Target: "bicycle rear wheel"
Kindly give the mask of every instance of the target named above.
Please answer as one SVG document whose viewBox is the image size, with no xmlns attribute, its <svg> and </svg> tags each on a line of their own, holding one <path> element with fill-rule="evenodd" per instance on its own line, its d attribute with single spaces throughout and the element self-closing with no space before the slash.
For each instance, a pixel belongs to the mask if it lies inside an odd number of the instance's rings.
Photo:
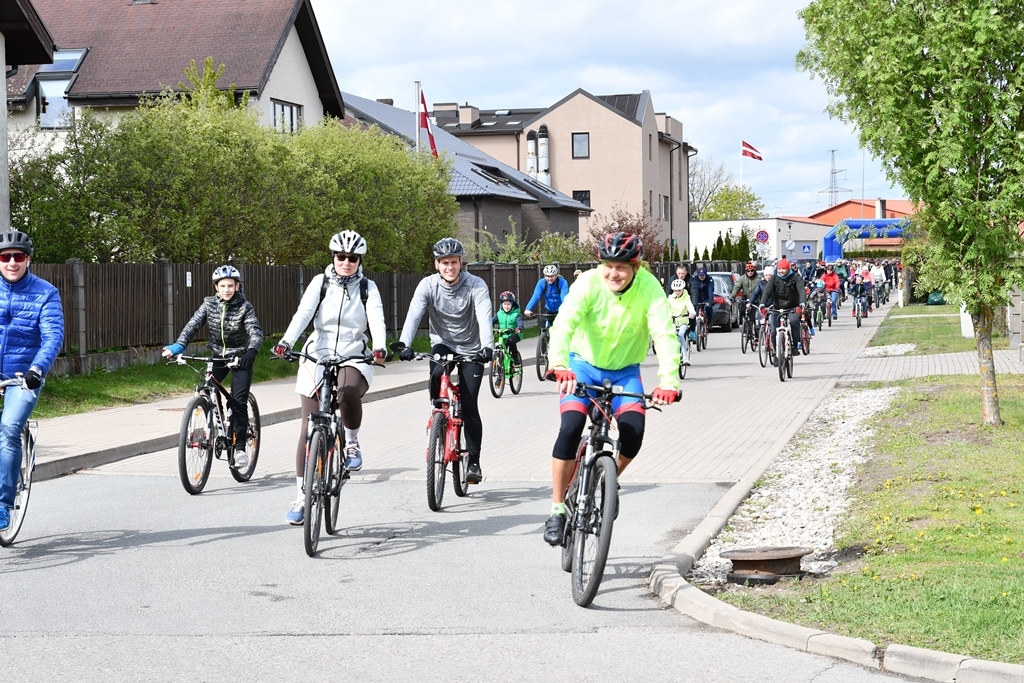
<svg viewBox="0 0 1024 683">
<path fill-rule="evenodd" d="M 330 535 L 334 535 L 337 531 L 337 521 L 340 509 L 340 496 L 347 474 L 343 466 L 344 454 L 339 442 L 336 440 L 333 447 L 328 451 L 324 476 L 326 484 L 324 499 L 325 512 L 324 519 L 326 532 Z"/>
<path fill-rule="evenodd" d="M 185 408 L 179 435 L 178 460 L 180 481 L 187 492 L 192 495 L 199 494 L 204 488 L 208 480 L 213 458 L 214 431 L 212 406 L 207 397 L 200 395 L 192 398 Z"/>
<path fill-rule="evenodd" d="M 23 523 L 27 511 L 35 462 L 35 440 L 27 423 L 22 433 L 22 462 L 18 474 L 14 504 L 10 512 L 10 519 L 9 526 L 0 533 L 0 546 L 6 547 L 12 544 L 17 536 Z"/>
<path fill-rule="evenodd" d="M 787 353 L 786 362 L 786 373 L 787 377 L 791 379 L 793 376 L 793 368 L 794 360 L 793 355 Z"/>
<path fill-rule="evenodd" d="M 811 337 L 809 331 L 805 328 L 801 327 L 802 347 L 802 351 L 803 355 L 807 355 L 810 353 Z"/>
<path fill-rule="evenodd" d="M 446 466 L 444 461 L 447 421 L 442 413 L 435 413 L 432 417 L 428 440 L 428 451 L 426 473 L 427 499 L 429 509 L 436 512 L 440 510 L 444 492 L 444 487 Z"/>
<path fill-rule="evenodd" d="M 537 351 L 535 360 L 537 377 L 540 381 L 544 381 L 548 369 L 547 346 L 547 338 L 544 330 L 542 329 L 538 336 Z"/>
<path fill-rule="evenodd" d="M 489 384 L 492 395 L 496 398 L 500 398 L 504 390 L 505 376 L 503 350 L 499 347 L 494 350 L 489 371 Z"/>
<path fill-rule="evenodd" d="M 585 607 L 590 605 L 595 597 L 602 579 L 610 545 L 617 494 L 616 485 L 616 464 L 608 454 L 602 454 L 595 461 L 590 476 L 586 498 L 589 509 L 577 525 L 574 536 L 572 575 L 572 592 L 574 601 L 580 606 Z"/>
<path fill-rule="evenodd" d="M 259 454 L 261 429 L 260 424 L 260 416 L 258 406 L 255 398 L 251 393 L 248 398 L 248 424 L 246 436 L 246 450 L 249 460 L 248 466 L 243 470 L 228 468 L 232 476 L 237 482 L 248 482 L 255 470 Z"/>
<path fill-rule="evenodd" d="M 316 428 L 311 438 L 304 476 L 305 506 L 305 513 L 303 525 L 304 546 L 306 554 L 311 557 L 315 555 L 318 546 L 325 494 L 326 461 L 327 453 L 325 435 L 322 428 Z"/>
<path fill-rule="evenodd" d="M 460 426 L 458 441 L 459 453 L 459 457 L 457 461 L 452 462 L 453 487 L 456 495 L 461 498 L 469 494 L 469 484 L 466 477 L 468 470 L 469 456 L 465 441 L 465 431 Z"/>
</svg>

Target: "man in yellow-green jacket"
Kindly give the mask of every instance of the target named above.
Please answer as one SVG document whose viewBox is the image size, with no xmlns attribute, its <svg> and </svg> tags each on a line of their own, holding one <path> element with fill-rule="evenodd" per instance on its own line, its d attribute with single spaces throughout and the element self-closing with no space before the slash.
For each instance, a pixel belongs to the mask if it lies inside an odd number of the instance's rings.
<svg viewBox="0 0 1024 683">
<path fill-rule="evenodd" d="M 600 266 L 582 274 L 574 283 L 563 303 L 552 327 L 549 348 L 550 367 L 560 390 L 561 425 L 552 453 L 553 497 L 552 513 L 545 526 L 544 540 L 551 545 L 561 545 L 566 520 L 565 495 L 575 468 L 575 458 L 585 424 L 589 400 L 575 395 L 577 380 L 589 384 L 601 384 L 606 378 L 630 393 L 643 394 L 640 365 L 647 354 L 649 340 L 653 338 L 659 364 L 659 387 L 652 392 L 652 402 L 663 406 L 677 400 L 679 386 L 677 376 L 680 348 L 671 319 L 668 302 L 657 278 L 640 266 L 642 245 L 638 235 L 617 232 L 604 236 L 599 248 Z M 640 450 L 645 426 L 645 407 L 639 398 L 616 396 L 613 405 L 619 429 L 620 453 L 617 468 L 620 475 Z"/>
</svg>

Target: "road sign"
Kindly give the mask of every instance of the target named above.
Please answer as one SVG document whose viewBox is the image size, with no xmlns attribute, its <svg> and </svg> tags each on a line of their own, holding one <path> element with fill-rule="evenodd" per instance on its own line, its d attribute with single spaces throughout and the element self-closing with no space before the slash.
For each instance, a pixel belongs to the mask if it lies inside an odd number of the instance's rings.
<svg viewBox="0 0 1024 683">
<path fill-rule="evenodd" d="M 812 246 L 804 244 L 806 245 L 802 245 L 802 253 L 805 254 L 810 254 L 811 252 L 811 247 Z"/>
<path fill-rule="evenodd" d="M 796 245 L 795 241 L 791 240 L 788 240 L 785 245 L 787 251 L 792 252 L 794 251 Z"/>
<path fill-rule="evenodd" d="M 767 243 L 770 237 L 768 232 L 764 230 L 761 230 L 756 233 L 756 241 L 762 244 Z"/>
</svg>

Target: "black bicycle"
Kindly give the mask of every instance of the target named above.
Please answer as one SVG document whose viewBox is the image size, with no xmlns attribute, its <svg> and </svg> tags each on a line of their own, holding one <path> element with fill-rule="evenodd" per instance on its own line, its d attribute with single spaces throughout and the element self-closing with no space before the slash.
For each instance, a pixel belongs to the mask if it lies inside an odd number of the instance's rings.
<svg viewBox="0 0 1024 683">
<path fill-rule="evenodd" d="M 318 387 L 319 402 L 317 411 L 309 415 L 306 440 L 306 459 L 303 484 L 304 496 L 303 540 L 306 554 L 312 558 L 316 554 L 320 537 L 321 519 L 327 534 L 332 535 L 337 532 L 341 490 L 350 477 L 340 442 L 341 430 L 338 417 L 340 404 L 337 392 L 337 378 L 339 368 L 352 361 L 383 366 L 374 362 L 373 354 L 367 355 L 341 356 L 331 355 L 320 358 L 301 352 L 287 351 L 283 357 L 290 361 L 305 359 L 323 368 L 323 375 Z"/>
<path fill-rule="evenodd" d="M 37 421 L 28 420 L 22 432 L 22 457 L 21 466 L 18 472 L 18 480 L 15 486 L 15 501 L 10 513 L 9 526 L 0 532 L 0 546 L 6 547 L 12 544 L 17 536 L 23 523 L 27 510 L 31 488 L 32 478 L 35 467 L 36 451 L 35 447 L 36 439 Z M 14 378 L 0 381 L 0 395 L 7 386 L 18 385 L 25 389 L 23 374 L 18 372 Z"/>
<path fill-rule="evenodd" d="M 573 599 L 580 606 L 585 607 L 591 604 L 599 589 L 607 559 L 618 502 L 617 461 L 619 453 L 618 428 L 612 407 L 613 398 L 617 396 L 641 398 L 647 409 L 661 410 L 651 402 L 651 395 L 626 392 L 606 379 L 602 385 L 577 384 L 575 396 L 590 399 L 589 414 L 591 423 L 589 433 L 583 436 L 576 457 L 576 467 L 565 495 L 566 515 L 561 556 L 561 568 L 572 573 L 571 583 Z"/>
<path fill-rule="evenodd" d="M 230 425 L 230 412 L 227 408 L 231 393 L 213 374 L 214 364 L 223 362 L 230 369 L 237 368 L 241 357 L 188 356 L 181 354 L 168 363 L 189 367 L 201 377 L 194 395 L 185 408 L 179 435 L 178 460 L 180 481 L 187 492 L 193 495 L 201 493 L 207 482 L 214 457 L 228 460 L 230 474 L 238 482 L 248 482 L 255 470 L 259 455 L 261 437 L 259 408 L 254 395 L 250 392 L 248 399 L 248 422 L 245 447 L 249 465 L 241 469 L 235 467 L 234 459 L 235 447 Z M 205 369 L 192 365 L 190 361 L 204 363 Z"/>
<path fill-rule="evenodd" d="M 540 381 L 544 381 L 549 368 L 548 347 L 550 336 L 550 325 L 544 322 L 553 320 L 556 316 L 553 314 L 542 313 L 531 316 L 537 318 L 539 330 L 535 363 L 537 375 Z"/>
</svg>

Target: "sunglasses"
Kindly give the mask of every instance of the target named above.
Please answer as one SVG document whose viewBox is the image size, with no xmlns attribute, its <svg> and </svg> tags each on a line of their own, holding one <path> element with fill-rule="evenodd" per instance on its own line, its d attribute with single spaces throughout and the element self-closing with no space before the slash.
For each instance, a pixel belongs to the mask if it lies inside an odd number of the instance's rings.
<svg viewBox="0 0 1024 683">
<path fill-rule="evenodd" d="M 359 255 L 353 254 L 346 254 L 338 252 L 334 252 L 333 256 L 335 260 L 346 260 L 351 263 L 358 263 L 360 259 Z"/>
<path fill-rule="evenodd" d="M 26 261 L 28 257 L 24 252 L 10 252 L 8 253 L 0 253 L 0 262 L 6 263 L 13 260 L 16 263 L 22 263 Z"/>
</svg>

